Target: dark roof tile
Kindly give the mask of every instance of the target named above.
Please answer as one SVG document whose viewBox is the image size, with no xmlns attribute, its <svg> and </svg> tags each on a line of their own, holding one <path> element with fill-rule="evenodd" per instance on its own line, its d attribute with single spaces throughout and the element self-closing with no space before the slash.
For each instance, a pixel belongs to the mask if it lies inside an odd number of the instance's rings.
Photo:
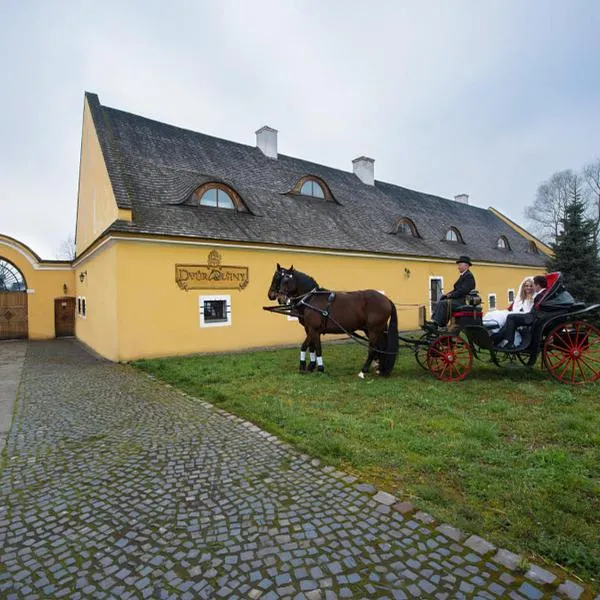
<svg viewBox="0 0 600 600">
<path fill-rule="evenodd" d="M 275 160 L 267 157 L 257 148 L 190 131 L 100 105 L 97 95 L 87 94 L 102 149 L 119 208 L 133 208 L 133 222 L 116 221 L 110 230 L 244 242 L 262 243 L 450 259 L 466 253 L 474 260 L 543 267 L 545 257 L 528 252 L 528 241 L 490 211 L 378 181 L 372 186 L 365 185 L 352 173 L 283 155 Z M 194 189 L 209 181 L 223 182 L 235 189 L 249 209 L 249 213 L 185 204 Z M 288 194 L 296 182 L 305 175 L 315 175 L 327 182 L 336 202 Z M 391 233 L 399 217 L 408 217 L 414 221 L 421 237 Z M 452 225 L 460 231 L 465 244 L 444 241 L 446 231 Z M 507 238 L 512 251 L 499 251 L 495 246 L 500 234 Z"/>
</svg>

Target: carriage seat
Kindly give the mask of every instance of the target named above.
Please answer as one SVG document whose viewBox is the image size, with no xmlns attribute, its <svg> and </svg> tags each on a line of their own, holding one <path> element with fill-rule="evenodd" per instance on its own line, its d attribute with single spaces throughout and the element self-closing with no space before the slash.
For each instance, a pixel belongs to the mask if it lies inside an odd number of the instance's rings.
<svg viewBox="0 0 600 600">
<path fill-rule="evenodd" d="M 452 311 L 452 320 L 458 325 L 482 324 L 482 315 L 481 298 L 476 290 L 473 290 L 466 296 L 464 304 L 457 307 Z"/>
</svg>

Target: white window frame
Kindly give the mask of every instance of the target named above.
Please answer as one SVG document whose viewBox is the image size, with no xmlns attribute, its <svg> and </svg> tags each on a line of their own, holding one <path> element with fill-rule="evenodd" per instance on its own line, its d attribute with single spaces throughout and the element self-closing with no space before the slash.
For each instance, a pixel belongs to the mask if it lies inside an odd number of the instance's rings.
<svg viewBox="0 0 600 600">
<path fill-rule="evenodd" d="M 76 313 L 78 318 L 87 319 L 87 301 L 85 296 L 76 296 Z M 83 306 L 85 303 L 85 313 L 83 310 Z"/>
<path fill-rule="evenodd" d="M 497 297 L 496 293 L 489 293 L 488 296 L 488 310 L 496 310 L 497 308 Z M 494 306 L 492 308 L 491 303 L 491 298 L 493 298 L 494 302 Z"/>
<path fill-rule="evenodd" d="M 427 310 L 431 317 L 432 313 L 432 303 L 433 301 L 431 291 L 431 286 L 432 280 L 440 280 L 441 286 L 442 296 L 444 292 L 444 280 L 443 276 L 437 276 L 429 276 L 428 281 L 428 297 L 429 301 L 427 306 Z"/>
<path fill-rule="evenodd" d="M 199 324 L 201 328 L 231 326 L 232 322 L 231 313 L 231 295 L 208 295 L 206 296 L 199 296 L 199 303 L 198 307 L 199 315 Z M 226 320 L 210 322 L 212 321 L 205 322 L 204 317 L 204 303 L 208 301 L 225 301 L 226 305 Z"/>
<path fill-rule="evenodd" d="M 512 288 L 511 288 L 507 290 L 507 300 L 508 304 L 510 304 L 514 302 L 516 296 L 515 295 L 515 290 Z M 513 298 L 511 301 L 510 295 L 512 291 Z"/>
</svg>

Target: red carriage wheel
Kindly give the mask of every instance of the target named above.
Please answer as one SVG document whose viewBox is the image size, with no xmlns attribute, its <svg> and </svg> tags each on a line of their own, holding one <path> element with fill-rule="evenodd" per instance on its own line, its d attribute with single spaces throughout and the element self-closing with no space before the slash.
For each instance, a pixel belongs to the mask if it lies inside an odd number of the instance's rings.
<svg viewBox="0 0 600 600">
<path fill-rule="evenodd" d="M 600 376 L 600 330 L 584 321 L 575 321 L 560 324 L 554 328 L 546 338 L 543 349 L 544 364 L 553 377 L 564 383 L 579 384 L 596 381 Z"/>
<path fill-rule="evenodd" d="M 456 381 L 464 379 L 470 372 L 472 367 L 473 354 L 468 343 L 460 337 L 453 335 L 442 335 L 435 339 L 430 346 L 427 355 L 427 363 L 429 371 L 437 378 L 443 381 Z"/>
</svg>

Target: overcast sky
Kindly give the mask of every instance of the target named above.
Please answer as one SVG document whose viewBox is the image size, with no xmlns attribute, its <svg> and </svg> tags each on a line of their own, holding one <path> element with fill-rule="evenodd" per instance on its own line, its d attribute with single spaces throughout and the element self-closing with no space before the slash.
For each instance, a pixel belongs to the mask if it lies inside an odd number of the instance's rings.
<svg viewBox="0 0 600 600">
<path fill-rule="evenodd" d="M 578 169 L 600 156 L 600 2 L 596 0 L 416 0 L 412 1 L 304 0 L 186 0 L 76 0 L 0 0 L 0 232 L 21 240 L 44 258 L 56 257 L 62 241 L 74 233 L 84 90 L 97 93 L 102 104 L 237 142 L 255 145 L 255 130 L 266 124 L 279 130 L 279 152 L 350 171 L 352 159 L 363 154 L 374 158 L 376 179 L 450 198 L 467 192 L 475 206 L 493 206 L 523 224 L 523 207 L 532 202 L 538 185 L 558 169 Z"/>
</svg>

